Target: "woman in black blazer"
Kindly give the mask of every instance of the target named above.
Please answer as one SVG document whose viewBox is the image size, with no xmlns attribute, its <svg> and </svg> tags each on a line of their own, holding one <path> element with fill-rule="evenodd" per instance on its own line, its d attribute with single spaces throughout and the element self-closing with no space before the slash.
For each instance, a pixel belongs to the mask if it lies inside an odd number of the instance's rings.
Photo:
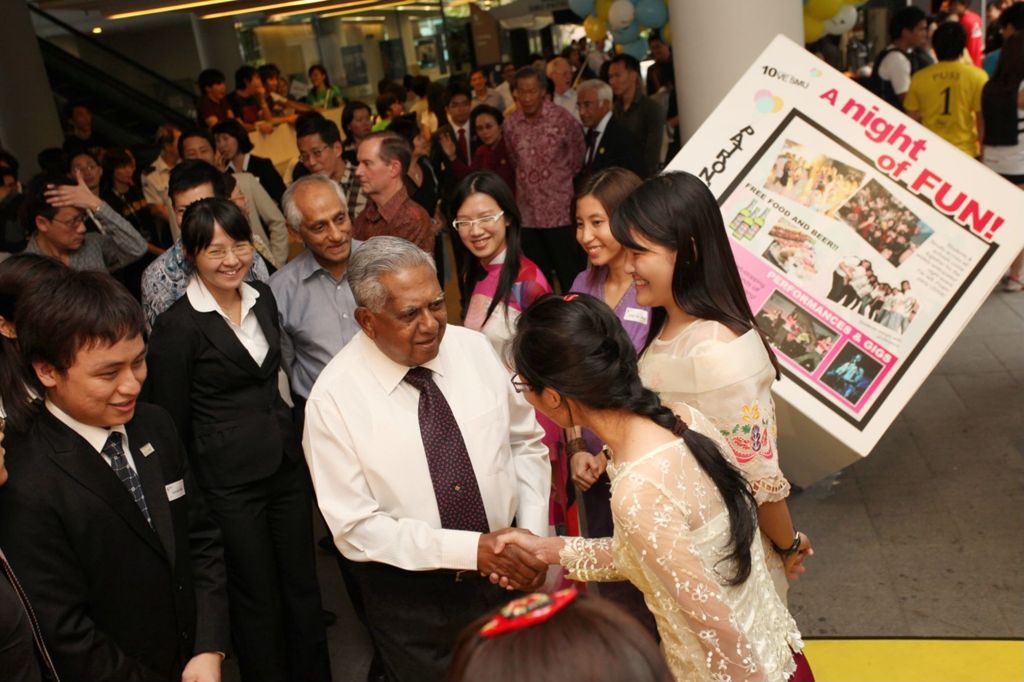
<svg viewBox="0 0 1024 682">
<path fill-rule="evenodd" d="M 248 133 L 236 118 L 218 122 L 212 129 L 217 149 L 226 165 L 230 164 L 229 171 L 238 172 L 244 171 L 256 176 L 262 186 L 279 207 L 286 187 L 272 160 L 251 154 L 254 147 Z"/>
<path fill-rule="evenodd" d="M 329 661 L 314 563 L 311 508 L 306 469 L 299 440 L 278 389 L 281 346 L 278 311 L 270 288 L 260 282 L 244 283 L 254 253 L 250 223 L 231 201 L 211 197 L 190 205 L 182 219 L 182 248 L 195 270 L 185 295 L 156 319 L 149 345 L 146 397 L 170 412 L 186 447 L 195 477 L 224 536 L 233 641 L 244 681 L 330 680 Z"/>
</svg>

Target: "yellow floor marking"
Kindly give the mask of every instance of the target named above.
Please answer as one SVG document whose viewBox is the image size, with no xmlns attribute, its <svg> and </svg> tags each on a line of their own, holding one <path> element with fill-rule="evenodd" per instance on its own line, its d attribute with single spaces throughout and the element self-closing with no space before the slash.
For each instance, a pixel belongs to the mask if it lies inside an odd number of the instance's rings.
<svg viewBox="0 0 1024 682">
<path fill-rule="evenodd" d="M 805 653 L 818 682 L 1024 682 L 1024 641 L 912 639 L 891 639 L 833 640 L 807 640 Z"/>
</svg>

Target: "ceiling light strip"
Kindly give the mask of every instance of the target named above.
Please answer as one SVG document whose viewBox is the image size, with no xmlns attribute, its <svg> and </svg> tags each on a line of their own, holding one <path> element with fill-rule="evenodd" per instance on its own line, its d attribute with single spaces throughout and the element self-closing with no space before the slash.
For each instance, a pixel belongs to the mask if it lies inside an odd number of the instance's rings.
<svg viewBox="0 0 1024 682">
<path fill-rule="evenodd" d="M 176 11 L 227 3 L 237 1 L 235 0 L 197 0 L 197 1 L 181 3 L 146 9 L 118 13 L 107 16 L 108 19 L 115 20 Z"/>
<path fill-rule="evenodd" d="M 326 2 L 328 0 L 288 0 L 290 1 L 263 5 L 246 7 L 231 11 L 222 11 L 208 14 L 204 14 L 201 18 L 205 20 L 240 15 L 268 10 L 314 4 Z M 315 8 L 307 11 L 316 11 Z"/>
</svg>

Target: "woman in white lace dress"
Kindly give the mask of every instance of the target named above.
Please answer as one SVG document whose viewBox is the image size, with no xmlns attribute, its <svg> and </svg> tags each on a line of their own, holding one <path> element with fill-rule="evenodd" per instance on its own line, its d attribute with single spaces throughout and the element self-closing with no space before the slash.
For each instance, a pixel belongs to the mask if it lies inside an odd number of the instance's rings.
<svg viewBox="0 0 1024 682">
<path fill-rule="evenodd" d="M 583 581 L 629 580 L 641 590 L 658 626 L 666 659 L 677 680 L 785 682 L 796 667 L 792 654 L 803 647 L 797 627 L 772 585 L 757 534 L 755 504 L 747 483 L 730 461 L 727 446 L 713 425 L 697 411 L 678 404 L 676 413 L 662 404 L 656 393 L 643 387 L 637 373 L 637 353 L 614 313 L 604 303 L 584 294 L 543 297 L 521 316 L 513 345 L 514 383 L 532 405 L 564 428 L 579 426 L 593 430 L 611 449 L 613 538 L 539 538 L 512 530 L 502 540 L 520 545 L 546 561 L 566 567 L 572 579 Z"/>
<path fill-rule="evenodd" d="M 754 318 L 742 286 L 741 279 L 715 199 L 704 183 L 688 173 L 670 173 L 648 180 L 620 205 L 613 221 L 613 235 L 628 250 L 627 270 L 634 275 L 638 303 L 653 307 L 651 331 L 638 368 L 642 381 L 666 402 L 683 402 L 701 411 L 725 439 L 736 462 L 749 483 L 756 499 L 764 554 L 780 597 L 785 601 L 788 589 L 787 577 L 794 578 L 804 571 L 802 560 L 812 552 L 809 538 L 794 529 L 786 500 L 791 487 L 779 468 L 776 418 L 770 387 L 778 375 L 777 363 Z"/>
</svg>

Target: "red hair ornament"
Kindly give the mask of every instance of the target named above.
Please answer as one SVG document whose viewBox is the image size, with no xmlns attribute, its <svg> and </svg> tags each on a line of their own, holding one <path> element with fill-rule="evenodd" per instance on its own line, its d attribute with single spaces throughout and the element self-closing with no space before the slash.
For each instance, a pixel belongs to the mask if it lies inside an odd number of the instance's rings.
<svg viewBox="0 0 1024 682">
<path fill-rule="evenodd" d="M 552 593 L 535 593 L 513 600 L 481 628 L 479 635 L 490 638 L 511 631 L 522 629 L 547 621 L 557 612 L 576 599 L 578 593 L 575 586 Z"/>
</svg>

